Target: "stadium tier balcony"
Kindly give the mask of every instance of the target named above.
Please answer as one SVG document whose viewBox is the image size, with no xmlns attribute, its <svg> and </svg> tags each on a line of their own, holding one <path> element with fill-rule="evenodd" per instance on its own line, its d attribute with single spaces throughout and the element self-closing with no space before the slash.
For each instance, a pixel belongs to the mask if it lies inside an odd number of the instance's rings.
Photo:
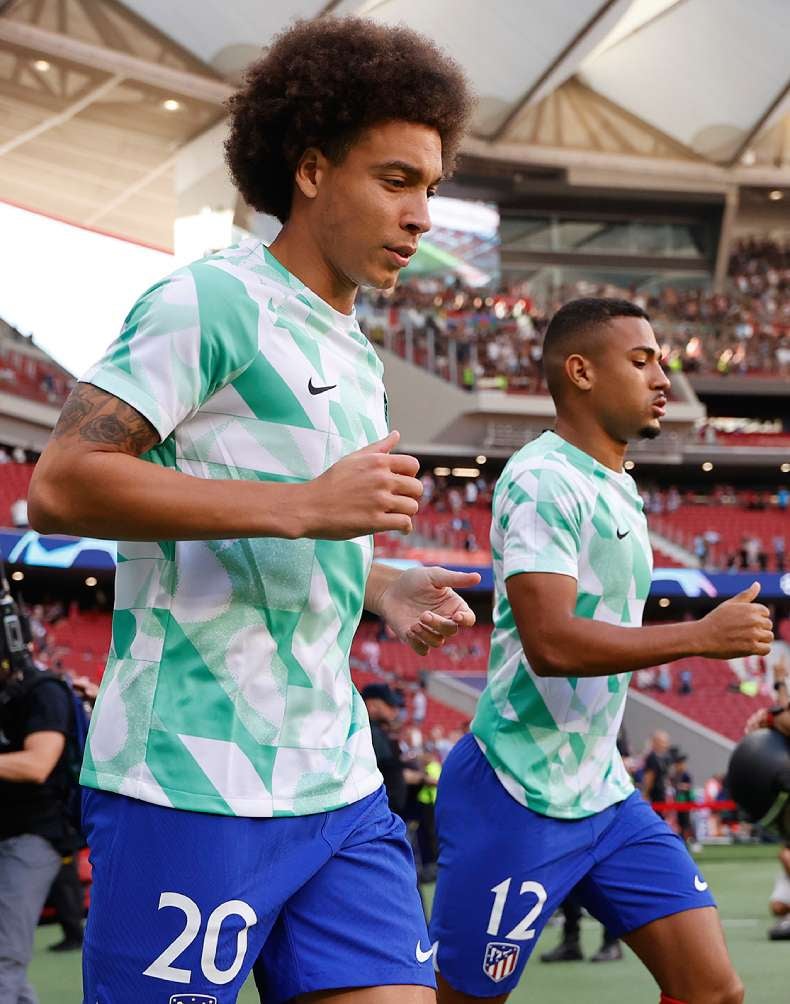
<svg viewBox="0 0 790 1004">
<path fill-rule="evenodd" d="M 716 430 L 713 441 L 717 445 L 752 448 L 753 447 L 763 447 L 776 448 L 787 447 L 790 454 L 790 433 L 779 432 L 775 433 L 723 432 Z"/>
<path fill-rule="evenodd" d="M 727 293 L 666 287 L 654 293 L 584 282 L 563 286 L 539 302 L 527 283 L 510 289 L 486 290 L 464 288 L 456 282 L 449 286 L 439 279 L 401 285 L 393 295 L 367 294 L 360 299 L 357 316 L 369 337 L 410 362 L 467 389 L 491 387 L 514 393 L 546 394 L 541 365 L 543 335 L 550 317 L 563 303 L 580 296 L 614 296 L 634 300 L 647 310 L 665 352 L 669 369 L 702 375 L 771 377 L 790 377 L 790 252 L 776 244 L 744 242 L 736 247 L 730 265 L 730 278 Z"/>
<path fill-rule="evenodd" d="M 60 407 L 64 402 L 74 382 L 68 373 L 42 355 L 40 359 L 36 353 L 22 352 L 14 348 L 14 343 L 0 337 L 0 391 L 30 400 L 54 405 Z"/>
</svg>

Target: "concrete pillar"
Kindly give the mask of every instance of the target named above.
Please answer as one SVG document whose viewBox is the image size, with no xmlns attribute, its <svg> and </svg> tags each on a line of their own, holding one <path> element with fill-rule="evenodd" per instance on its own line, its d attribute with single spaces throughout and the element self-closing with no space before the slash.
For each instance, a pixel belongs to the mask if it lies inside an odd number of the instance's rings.
<svg viewBox="0 0 790 1004">
<path fill-rule="evenodd" d="M 224 160 L 224 142 L 227 136 L 228 122 L 224 119 L 179 149 L 175 165 L 174 178 L 177 203 L 174 237 L 175 258 L 179 264 L 194 260 L 253 234 L 270 243 L 279 231 L 280 225 L 276 219 L 256 212 L 248 207 L 235 188 Z"/>
<path fill-rule="evenodd" d="M 739 188 L 734 185 L 727 188 L 725 195 L 725 206 L 723 214 L 716 260 L 713 283 L 715 292 L 723 292 L 726 282 L 727 270 L 731 249 L 733 232 L 739 206 Z"/>
</svg>

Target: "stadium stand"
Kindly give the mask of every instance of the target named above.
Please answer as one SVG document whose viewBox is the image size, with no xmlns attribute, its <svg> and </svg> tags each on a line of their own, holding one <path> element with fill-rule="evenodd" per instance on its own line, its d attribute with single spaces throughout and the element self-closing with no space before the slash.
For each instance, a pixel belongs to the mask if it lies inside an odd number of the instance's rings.
<svg viewBox="0 0 790 1004">
<path fill-rule="evenodd" d="M 26 499 L 34 465 L 30 463 L 18 463 L 8 459 L 8 454 L 4 450 L 7 460 L 0 465 L 0 525 L 7 526 L 15 525 L 12 508 L 17 501 Z"/>
<path fill-rule="evenodd" d="M 59 405 L 64 402 L 74 382 L 73 377 L 41 350 L 28 338 L 0 319 L 0 390 L 30 400 Z"/>
<path fill-rule="evenodd" d="M 719 430 L 714 430 L 712 438 L 705 441 L 725 446 L 744 446 L 748 448 L 759 447 L 769 447 L 773 448 L 786 446 L 790 449 L 790 434 L 778 433 L 723 432 Z"/>
<path fill-rule="evenodd" d="M 467 716 L 432 697 L 427 697 L 426 716 L 420 724 L 420 730 L 425 738 L 432 733 L 437 734 L 437 729 L 441 731 L 443 735 L 453 731 L 464 729 L 469 720 Z M 356 687 L 360 692 L 366 685 L 382 681 L 379 675 L 358 670 L 352 670 L 352 679 Z M 407 702 L 407 714 L 410 718 L 410 708 Z"/>
<path fill-rule="evenodd" d="M 449 642 L 441 649 L 431 651 L 428 656 L 420 657 L 409 648 L 391 639 L 378 640 L 377 635 L 379 624 L 364 620 L 359 626 L 351 653 L 358 661 L 360 668 L 379 672 L 385 676 L 408 682 L 416 682 L 423 671 L 466 672 L 485 672 L 487 665 L 491 625 L 479 624 L 466 631 L 462 640 Z M 376 644 L 378 658 L 371 659 L 369 646 L 372 641 Z"/>
<path fill-rule="evenodd" d="M 697 552 L 696 539 L 707 534 L 718 534 L 720 539 L 707 542 L 703 566 L 710 569 L 732 567 L 752 568 L 756 570 L 783 571 L 790 495 L 783 489 L 768 495 L 767 505 L 774 509 L 755 510 L 755 492 L 727 496 L 725 488 L 715 488 L 710 494 L 695 496 L 695 504 L 680 503 L 670 511 L 667 492 L 653 492 L 652 497 L 665 499 L 651 512 L 651 495 L 646 496 L 651 528 L 692 554 Z M 477 502 L 465 504 L 460 489 L 439 480 L 437 489 L 430 475 L 431 493 L 414 522 L 414 533 L 406 538 L 396 534 L 376 534 L 376 553 L 382 557 L 420 558 L 425 561 L 450 561 L 447 551 L 457 552 L 451 561 L 473 565 L 489 562 L 490 499 L 491 483 L 479 478 L 476 488 Z M 26 497 L 34 464 L 9 462 L 0 466 L 0 525 L 14 526 L 12 508 L 17 501 Z M 683 567 L 683 562 L 654 544 L 654 564 L 658 567 Z M 721 521 L 722 508 L 728 519 Z"/>
<path fill-rule="evenodd" d="M 743 735 L 744 723 L 757 708 L 770 706 L 774 699 L 767 693 L 758 693 L 751 696 L 737 690 L 741 678 L 729 662 L 696 658 L 690 658 L 673 663 L 668 669 L 667 681 L 671 688 L 664 691 L 657 684 L 660 667 L 634 673 L 630 687 L 643 691 L 649 690 L 650 696 L 669 708 L 680 713 L 719 734 L 737 742 Z M 690 672 L 691 692 L 681 692 L 678 684 L 684 671 Z M 640 686 L 640 682 L 650 679 L 656 681 L 649 686 Z"/>
<path fill-rule="evenodd" d="M 51 625 L 48 629 L 50 640 L 50 661 L 54 664 L 59 662 L 62 668 L 76 675 L 83 675 L 98 683 L 103 673 L 110 645 L 111 629 L 111 615 L 104 611 L 80 611 L 74 603 L 66 616 Z"/>
<path fill-rule="evenodd" d="M 673 663 L 671 667 L 653 667 L 634 674 L 631 687 L 645 692 L 665 706 L 732 740 L 740 738 L 746 720 L 753 711 L 772 703 L 770 676 L 761 660 L 716 661 L 699 658 L 690 658 Z M 366 621 L 359 626 L 352 650 L 352 676 L 359 689 L 370 682 L 386 680 L 393 686 L 400 686 L 409 691 L 424 671 L 485 675 L 490 645 L 490 625 L 479 624 L 456 644 L 451 642 L 423 659 L 407 648 L 391 640 L 377 641 L 378 627 L 376 623 Z M 441 725 L 446 729 L 461 728 L 465 716 L 429 697 L 425 726 Z M 688 690 L 680 685 L 688 672 Z M 752 688 L 746 687 L 740 690 L 743 683 L 753 684 Z"/>
<path fill-rule="evenodd" d="M 785 549 L 787 544 L 786 537 L 789 527 L 787 508 L 749 509 L 742 503 L 733 505 L 696 504 L 683 504 L 671 512 L 650 515 L 650 525 L 664 536 L 696 556 L 700 565 L 708 569 L 735 569 L 784 572 L 786 567 Z"/>
<path fill-rule="evenodd" d="M 447 563 L 477 565 L 490 563 L 490 534 L 492 481 L 482 477 L 462 485 L 450 483 L 444 478 L 427 474 L 422 477 L 425 490 L 419 513 L 413 521 L 414 529 L 411 535 L 404 537 L 398 534 L 377 534 L 375 540 L 377 556 L 384 557 L 418 558 L 426 562 L 443 561 Z M 654 563 L 656 567 L 684 567 L 683 561 L 663 551 L 654 542 Z M 682 548 L 686 543 L 678 541 Z M 694 564 L 690 559 L 686 565 Z"/>
<path fill-rule="evenodd" d="M 547 393 L 541 372 L 542 340 L 550 315 L 563 303 L 578 296 L 624 296 L 646 308 L 665 353 L 669 371 L 717 375 L 790 376 L 790 251 L 772 242 L 745 241 L 737 245 L 731 258 L 727 293 L 715 293 L 702 289 L 678 289 L 668 286 L 656 293 L 584 283 L 561 287 L 551 299 L 539 304 L 530 294 L 528 285 L 491 293 L 461 286 L 457 281 L 450 287 L 435 282 L 399 286 L 392 295 L 366 294 L 358 307 L 359 321 L 370 338 L 412 362 L 470 390 L 476 387 L 494 387 L 512 392 Z"/>
</svg>

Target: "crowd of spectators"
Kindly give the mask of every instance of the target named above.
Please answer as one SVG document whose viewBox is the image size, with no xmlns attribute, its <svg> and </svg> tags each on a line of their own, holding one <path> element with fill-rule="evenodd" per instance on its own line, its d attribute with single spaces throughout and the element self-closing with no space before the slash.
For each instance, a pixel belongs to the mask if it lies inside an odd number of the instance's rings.
<svg viewBox="0 0 790 1004">
<path fill-rule="evenodd" d="M 494 480 L 482 474 L 459 481 L 452 481 L 446 476 L 432 474 L 428 471 L 421 475 L 423 491 L 419 512 L 414 521 L 416 535 L 432 545 L 463 550 L 469 552 L 488 549 L 488 524 L 491 508 Z"/>
<path fill-rule="evenodd" d="M 763 374 L 790 377 L 790 251 L 772 242 L 751 240 L 738 243 L 731 258 L 726 292 L 717 293 L 705 288 L 682 289 L 668 286 L 654 293 L 608 285 L 581 282 L 564 286 L 548 298 L 534 294 L 528 281 L 515 286 L 490 290 L 466 288 L 458 280 L 449 286 L 437 280 L 401 284 L 392 294 L 367 293 L 359 299 L 358 314 L 362 326 L 371 338 L 468 389 L 489 386 L 513 391 L 546 392 L 542 372 L 542 341 L 550 316 L 565 302 L 579 296 L 618 296 L 633 300 L 648 312 L 664 352 L 668 370 L 704 374 Z"/>
<path fill-rule="evenodd" d="M 776 490 L 736 490 L 733 486 L 717 485 L 705 493 L 690 491 L 683 493 L 673 486 L 666 489 L 644 484 L 640 489 L 648 516 L 654 529 L 692 553 L 700 568 L 710 571 L 785 572 L 787 567 L 784 521 L 774 518 L 786 514 L 790 508 L 790 489 L 781 484 Z M 730 534 L 723 533 L 722 518 L 735 512 L 762 514 L 773 516 L 768 537 L 752 531 L 741 534 L 736 543 Z M 671 518 L 680 511 L 687 512 L 692 506 L 695 513 L 708 512 L 709 518 L 703 527 L 695 520 L 695 530 L 692 534 L 682 530 Z"/>
<path fill-rule="evenodd" d="M 11 463 L 22 464 L 29 463 L 35 455 L 27 451 L 20 446 L 8 447 L 0 446 L 0 465 Z"/>
</svg>

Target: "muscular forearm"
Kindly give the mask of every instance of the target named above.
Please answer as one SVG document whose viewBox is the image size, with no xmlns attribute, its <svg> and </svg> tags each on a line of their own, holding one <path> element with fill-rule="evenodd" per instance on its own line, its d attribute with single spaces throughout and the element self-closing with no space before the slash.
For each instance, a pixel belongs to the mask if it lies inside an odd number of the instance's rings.
<svg viewBox="0 0 790 1004">
<path fill-rule="evenodd" d="M 24 750 L 19 752 L 0 754 L 0 780 L 11 782 L 29 782 L 41 784 L 45 781 L 52 769 L 52 765 L 31 751 Z"/>
<path fill-rule="evenodd" d="M 611 675 L 653 666 L 701 653 L 696 622 L 629 628 L 577 617 L 569 617 L 545 630 L 540 649 L 541 655 L 533 667 L 539 675 L 591 677 Z"/>
<path fill-rule="evenodd" d="M 294 538 L 305 535 L 308 518 L 304 484 L 280 484 L 241 480 L 212 480 L 184 474 L 123 453 L 74 451 L 49 461 L 45 454 L 34 474 L 29 497 L 30 525 L 44 533 L 65 533 L 111 539 L 140 540 L 216 539 L 264 536 Z"/>
</svg>

